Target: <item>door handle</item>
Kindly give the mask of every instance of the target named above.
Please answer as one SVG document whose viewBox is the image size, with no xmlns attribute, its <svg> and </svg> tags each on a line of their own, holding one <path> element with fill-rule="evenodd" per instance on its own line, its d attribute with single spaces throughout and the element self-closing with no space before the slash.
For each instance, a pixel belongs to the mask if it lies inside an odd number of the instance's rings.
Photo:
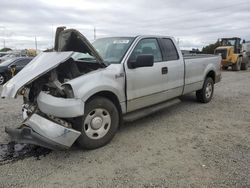
<svg viewBox="0 0 250 188">
<path fill-rule="evenodd" d="M 168 67 L 162 67 L 162 74 L 167 74 L 168 72 Z"/>
</svg>

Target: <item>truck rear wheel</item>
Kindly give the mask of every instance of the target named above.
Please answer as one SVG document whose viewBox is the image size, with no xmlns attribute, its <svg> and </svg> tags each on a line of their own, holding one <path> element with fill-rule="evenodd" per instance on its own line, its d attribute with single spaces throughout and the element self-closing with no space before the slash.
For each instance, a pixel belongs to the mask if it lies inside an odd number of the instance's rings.
<svg viewBox="0 0 250 188">
<path fill-rule="evenodd" d="M 232 65 L 232 70 L 235 71 L 240 71 L 241 65 L 241 58 L 238 58 L 236 63 Z"/>
<path fill-rule="evenodd" d="M 204 82 L 203 87 L 201 90 L 196 91 L 196 97 L 198 101 L 202 103 L 206 103 L 210 102 L 213 96 L 214 90 L 214 82 L 212 78 L 211 77 L 207 77 Z"/>
<path fill-rule="evenodd" d="M 115 105 L 111 101 L 106 98 L 102 97 L 96 97 L 86 103 L 85 108 L 85 112 L 83 116 L 76 121 L 78 122 L 74 126 L 75 129 L 81 132 L 81 134 L 78 139 L 77 142 L 80 147 L 86 149 L 95 149 L 103 146 L 110 142 L 114 136 L 118 128 L 119 122 L 119 114 L 117 109 Z"/>
</svg>

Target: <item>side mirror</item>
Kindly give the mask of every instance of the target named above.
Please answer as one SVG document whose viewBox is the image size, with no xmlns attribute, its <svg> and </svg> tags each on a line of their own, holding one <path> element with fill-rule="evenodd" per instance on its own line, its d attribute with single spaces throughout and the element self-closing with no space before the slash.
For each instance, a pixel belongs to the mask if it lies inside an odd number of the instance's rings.
<svg viewBox="0 0 250 188">
<path fill-rule="evenodd" d="M 143 55 L 138 55 L 136 59 L 136 61 L 130 61 L 129 59 L 128 63 L 128 67 L 131 69 L 133 69 L 141 67 L 152 67 L 154 63 L 154 56 L 152 55 L 145 54 Z"/>
</svg>

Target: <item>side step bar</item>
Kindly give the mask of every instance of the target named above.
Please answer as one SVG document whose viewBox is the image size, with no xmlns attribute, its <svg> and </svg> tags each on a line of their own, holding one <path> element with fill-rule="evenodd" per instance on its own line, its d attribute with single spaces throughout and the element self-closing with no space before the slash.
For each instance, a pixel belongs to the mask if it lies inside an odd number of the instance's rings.
<svg viewBox="0 0 250 188">
<path fill-rule="evenodd" d="M 166 108 L 172 106 L 181 102 L 181 100 L 177 98 L 175 99 L 174 99 L 161 103 L 148 107 L 138 110 L 131 112 L 125 115 L 124 116 L 123 118 L 124 122 L 131 122 L 141 118 L 149 115 Z"/>
</svg>

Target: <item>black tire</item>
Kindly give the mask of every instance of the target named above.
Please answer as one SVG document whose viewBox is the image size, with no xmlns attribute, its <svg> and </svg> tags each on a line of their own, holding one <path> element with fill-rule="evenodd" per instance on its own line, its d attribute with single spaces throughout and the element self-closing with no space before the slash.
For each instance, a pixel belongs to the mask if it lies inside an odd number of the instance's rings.
<svg viewBox="0 0 250 188">
<path fill-rule="evenodd" d="M 224 70 L 227 70 L 228 68 L 228 66 L 222 66 L 223 71 Z"/>
<path fill-rule="evenodd" d="M 203 87 L 201 90 L 196 91 L 196 97 L 198 101 L 202 103 L 206 103 L 210 102 L 213 96 L 214 90 L 214 82 L 212 78 L 211 77 L 207 77 L 204 82 Z M 208 97 L 206 90 L 209 85 L 209 89 L 210 88 L 209 83 L 211 86 L 211 93 Z"/>
<path fill-rule="evenodd" d="M 241 65 L 241 58 L 238 58 L 236 63 L 232 65 L 232 70 L 235 71 L 240 71 Z"/>
<path fill-rule="evenodd" d="M 82 148 L 85 149 L 95 149 L 103 146 L 110 142 L 114 136 L 118 128 L 119 124 L 119 113 L 116 107 L 109 99 L 102 97 L 95 97 L 85 104 L 85 112 L 83 116 L 79 118 L 74 126 L 75 129 L 81 132 L 81 134 L 77 140 L 78 145 Z M 106 126 L 109 127 L 109 128 L 103 137 L 99 138 L 98 137 L 102 134 L 98 135 L 97 131 L 101 129 L 99 128 L 93 128 L 92 123 L 95 117 L 103 119 L 99 121 L 99 125 L 102 124 L 102 126 L 105 130 L 104 120 L 101 116 L 107 116 L 103 113 L 105 112 L 109 117 L 110 121 L 109 125 Z M 103 110 L 102 114 L 98 116 L 98 115 L 95 114 L 91 115 L 92 112 L 97 113 L 95 112 L 99 110 L 101 109 Z M 95 131 L 97 132 L 95 133 L 87 133 L 88 130 Z M 90 123 L 86 123 L 90 117 L 91 118 L 92 118 Z"/>
<path fill-rule="evenodd" d="M 241 70 L 247 70 L 248 68 L 248 63 L 246 61 L 245 63 L 241 63 Z"/>
<path fill-rule="evenodd" d="M 0 85 L 3 85 L 6 81 L 6 79 L 4 75 L 2 74 L 0 74 Z"/>
</svg>

